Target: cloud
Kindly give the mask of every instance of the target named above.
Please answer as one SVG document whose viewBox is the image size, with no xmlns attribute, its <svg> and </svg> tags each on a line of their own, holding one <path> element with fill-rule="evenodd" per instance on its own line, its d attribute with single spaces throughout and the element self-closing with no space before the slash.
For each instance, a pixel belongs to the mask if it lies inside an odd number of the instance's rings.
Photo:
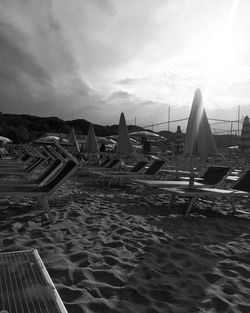
<svg viewBox="0 0 250 313">
<path fill-rule="evenodd" d="M 59 26 L 54 19 L 51 13 L 51 2 L 35 0 L 29 1 L 20 1 L 14 2 L 2 2 L 0 6 L 1 10 L 0 39 L 1 48 L 0 53 L 1 63 L 0 78 L 1 82 L 0 86 L 0 90 L 3 101 L 1 107 L 4 112 L 17 113 L 29 113 L 43 115 L 53 114 L 63 117 L 70 116 L 74 116 L 73 112 L 79 109 L 81 101 L 88 101 L 92 102 L 96 100 L 96 94 L 87 84 L 82 78 L 78 70 L 77 61 L 65 42 Z"/>
<path fill-rule="evenodd" d="M 124 85 L 132 85 L 137 83 L 138 81 L 138 79 L 132 78 L 125 78 L 127 79 L 123 79 L 117 82 L 117 84 Z"/>
<path fill-rule="evenodd" d="M 117 91 L 113 93 L 112 93 L 108 99 L 108 101 L 112 101 L 123 100 L 128 100 L 132 98 L 133 96 L 133 95 L 127 92 L 123 91 L 119 90 L 121 91 Z"/>
<path fill-rule="evenodd" d="M 204 94 L 207 87 L 207 78 L 203 68 L 198 66 L 198 60 L 205 42 L 214 35 L 214 30 L 220 30 L 230 8 L 229 2 L 212 0 L 204 3 L 198 0 L 156 0 L 152 1 L 136 0 L 119 1 L 115 0 L 77 0 L 73 2 L 66 0 L 2 0 L 0 4 L 0 55 L 1 61 L 0 80 L 1 108 L 3 112 L 36 114 L 45 116 L 54 115 L 65 119 L 84 118 L 94 123 L 113 124 L 118 121 L 121 111 L 125 112 L 131 122 L 135 117 L 142 124 L 167 120 L 169 105 L 171 109 L 171 118 L 177 119 L 188 115 L 195 89 L 200 87 Z M 231 68 L 227 75 L 217 76 L 210 88 L 210 94 L 204 101 L 210 115 L 217 107 L 226 110 L 233 116 L 235 105 L 249 103 L 250 97 L 249 85 L 250 81 L 250 72 L 247 57 L 250 47 L 242 45 L 242 49 L 238 49 L 238 56 L 242 56 L 240 70 L 237 61 L 235 72 Z M 250 35 L 245 31 L 250 26 L 248 16 L 250 6 L 244 2 L 239 8 L 238 18 L 232 36 L 247 43 Z"/>
</svg>

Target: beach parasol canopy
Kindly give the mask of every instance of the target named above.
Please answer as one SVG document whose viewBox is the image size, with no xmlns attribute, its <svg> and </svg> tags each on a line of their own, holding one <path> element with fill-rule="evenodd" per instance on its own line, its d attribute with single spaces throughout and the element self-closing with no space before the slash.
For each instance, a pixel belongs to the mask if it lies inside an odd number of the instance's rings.
<svg viewBox="0 0 250 313">
<path fill-rule="evenodd" d="M 5 143 L 11 143 L 12 141 L 12 140 L 6 137 L 0 136 L 0 141 L 1 141 Z"/>
<path fill-rule="evenodd" d="M 96 138 L 93 124 L 90 124 L 88 131 L 86 142 L 86 150 L 88 154 L 95 154 L 100 152 L 98 143 Z"/>
<path fill-rule="evenodd" d="M 208 155 L 213 155 L 218 154 L 215 142 L 208 121 L 203 102 L 202 95 L 200 89 L 197 89 L 194 96 L 192 105 L 188 121 L 184 145 L 184 153 L 186 157 L 199 157 L 204 160 L 206 159 Z"/>
<path fill-rule="evenodd" d="M 44 136 L 46 137 L 42 137 L 36 140 L 37 142 L 52 141 L 56 140 L 57 141 L 68 142 L 68 141 L 67 139 L 63 139 L 56 136 Z"/>
<path fill-rule="evenodd" d="M 177 126 L 177 130 L 175 134 L 174 140 L 175 144 L 175 154 L 182 154 L 183 152 L 184 145 L 183 136 L 181 129 L 181 127 L 179 126 Z"/>
<path fill-rule="evenodd" d="M 147 131 L 135 131 L 137 132 L 133 132 L 128 135 L 130 136 L 140 138 L 144 137 L 145 138 L 150 139 L 161 140 L 165 140 L 166 138 L 155 133 Z"/>
<path fill-rule="evenodd" d="M 100 145 L 100 143 L 103 144 L 101 143 L 108 144 L 116 144 L 116 141 L 110 138 L 102 137 L 97 137 L 97 140 Z"/>
<path fill-rule="evenodd" d="M 133 151 L 132 143 L 131 143 L 127 127 L 125 118 L 124 113 L 121 113 L 119 122 L 118 131 L 117 147 L 117 151 L 119 154 L 120 155 L 130 155 Z"/>
<path fill-rule="evenodd" d="M 240 142 L 240 149 L 242 153 L 250 153 L 250 127 L 249 118 L 247 115 L 244 119 L 244 120 L 241 133 Z"/>
</svg>

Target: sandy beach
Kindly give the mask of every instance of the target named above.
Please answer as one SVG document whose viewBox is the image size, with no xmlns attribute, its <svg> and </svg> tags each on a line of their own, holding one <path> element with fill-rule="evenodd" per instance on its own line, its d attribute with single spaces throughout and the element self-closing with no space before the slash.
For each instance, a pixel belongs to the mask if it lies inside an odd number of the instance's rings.
<svg viewBox="0 0 250 313">
<path fill-rule="evenodd" d="M 164 194 L 154 195 L 133 184 L 122 187 L 113 187 L 107 191 L 101 184 L 81 178 L 80 182 L 70 180 L 60 188 L 49 202 L 55 219 L 55 224 L 48 223 L 44 218 L 44 214 L 32 199 L 1 199 L 0 244 L 1 251 L 10 251 L 37 248 L 40 255 L 69 313 L 119 313 L 148 313 L 239 312 L 250 313 L 250 215 L 246 213 L 250 203 L 245 200 L 238 205 L 244 211 L 232 216 L 225 215 L 230 207 L 225 200 L 216 204 L 216 212 L 209 211 L 209 204 L 201 204 L 190 217 L 183 217 L 184 205 L 180 199 L 171 212 L 167 210 L 168 196 Z"/>
</svg>

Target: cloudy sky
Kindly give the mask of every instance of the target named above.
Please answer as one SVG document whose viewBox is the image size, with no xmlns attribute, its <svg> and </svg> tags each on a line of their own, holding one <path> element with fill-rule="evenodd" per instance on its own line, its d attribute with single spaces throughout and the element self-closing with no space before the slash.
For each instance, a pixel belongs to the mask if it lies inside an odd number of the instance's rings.
<svg viewBox="0 0 250 313">
<path fill-rule="evenodd" d="M 128 125 L 135 123 L 141 126 L 167 121 L 169 110 L 171 121 L 188 117 L 195 89 L 201 88 L 208 117 L 222 119 L 236 120 L 240 109 L 240 116 L 250 115 L 250 0 L 244 0 L 83 0 L 1 0 L 0 5 L 0 90 L 1 100 L 0 110 L 5 113 L 25 113 L 43 116 L 57 116 L 64 119 L 84 118 L 94 123 L 105 125 L 118 123 L 120 113 L 124 111 Z M 172 123 L 169 130 L 175 130 L 178 123 Z M 158 126 L 159 131 L 168 126 Z M 224 128 L 230 128 L 230 124 L 224 124 Z"/>
</svg>

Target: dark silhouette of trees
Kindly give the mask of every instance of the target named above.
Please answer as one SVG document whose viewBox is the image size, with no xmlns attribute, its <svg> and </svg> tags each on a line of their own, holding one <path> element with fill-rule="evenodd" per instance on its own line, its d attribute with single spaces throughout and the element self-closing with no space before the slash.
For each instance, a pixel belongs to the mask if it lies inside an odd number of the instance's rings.
<svg viewBox="0 0 250 313">
<path fill-rule="evenodd" d="M 70 133 L 72 128 L 73 128 L 76 134 L 87 135 L 90 122 L 84 119 L 69 120 L 65 121 L 57 117 L 41 117 L 24 114 L 4 114 L 0 111 L 0 136 L 4 136 L 10 138 L 13 142 L 18 143 L 22 142 L 23 143 L 29 142 L 38 138 L 48 133 Z M 215 140 L 218 147 L 225 147 L 238 144 L 239 140 L 239 136 L 221 135 L 216 135 Z M 105 126 L 94 124 L 95 132 L 97 136 L 104 136 L 117 135 L 118 129 L 118 125 Z M 164 131 L 159 133 L 173 142 L 174 133 Z M 128 128 L 129 132 L 143 130 L 140 126 L 130 125 Z"/>
</svg>

